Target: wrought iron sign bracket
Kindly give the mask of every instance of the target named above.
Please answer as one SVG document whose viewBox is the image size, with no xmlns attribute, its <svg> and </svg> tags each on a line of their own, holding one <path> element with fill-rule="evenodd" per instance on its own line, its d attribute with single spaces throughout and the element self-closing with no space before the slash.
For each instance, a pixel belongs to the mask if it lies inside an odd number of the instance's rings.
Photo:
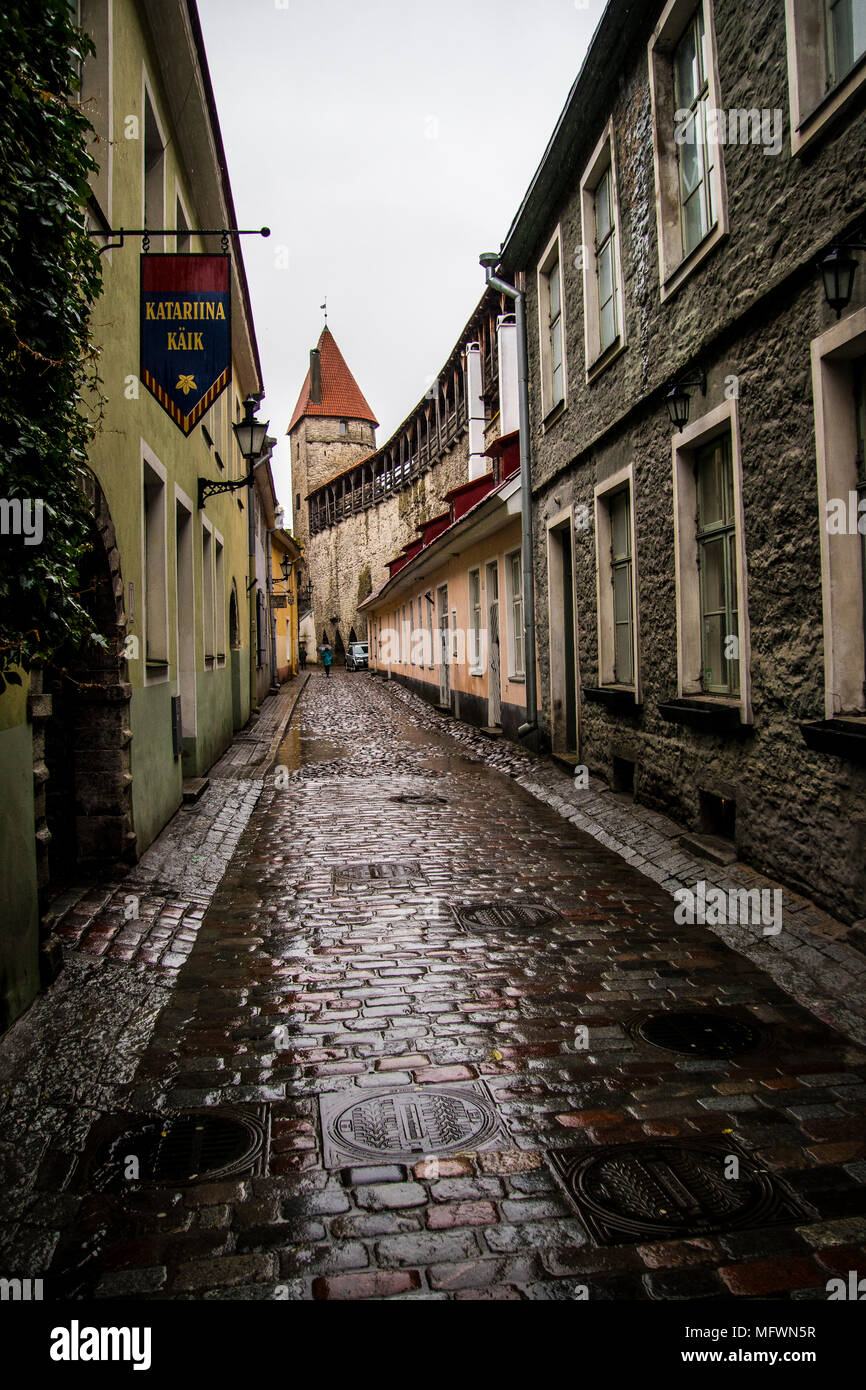
<svg viewBox="0 0 866 1390">
<path fill-rule="evenodd" d="M 162 229 L 145 228 L 141 229 L 111 229 L 97 228 L 88 230 L 88 235 L 96 237 L 119 237 L 118 241 L 112 241 L 99 248 L 98 254 L 124 247 L 126 237 L 142 237 L 142 249 L 145 254 L 150 250 L 150 238 L 156 236 L 220 236 L 222 240 L 222 253 L 229 254 L 229 236 L 258 235 L 266 238 L 270 236 L 270 228 L 250 229 L 227 228 L 213 229 L 186 229 L 174 227 Z"/>
<path fill-rule="evenodd" d="M 198 479 L 198 510 L 204 509 L 207 497 L 235 491 L 243 487 L 250 487 L 254 481 L 254 476 L 252 473 L 241 479 L 231 481 L 225 480 L 212 480 L 200 477 Z"/>
</svg>

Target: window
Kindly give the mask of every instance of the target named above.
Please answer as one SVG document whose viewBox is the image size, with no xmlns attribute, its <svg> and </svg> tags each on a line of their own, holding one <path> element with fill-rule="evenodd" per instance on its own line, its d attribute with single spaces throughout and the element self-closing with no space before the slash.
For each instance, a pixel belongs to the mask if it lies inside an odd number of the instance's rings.
<svg viewBox="0 0 866 1390">
<path fill-rule="evenodd" d="M 742 467 L 739 445 L 738 401 L 732 400 L 723 403 L 673 438 L 675 559 L 677 611 L 678 695 L 734 700 L 739 704 L 741 724 L 751 724 L 751 703 L 749 673 L 749 630 L 742 500 Z"/>
<path fill-rule="evenodd" d="M 827 78 L 829 87 L 834 87 L 846 76 L 866 50 L 866 7 L 861 0 L 826 0 L 827 46 Z"/>
<path fill-rule="evenodd" d="M 697 503 L 697 538 L 700 591 L 702 645 L 702 687 L 707 692 L 735 695 L 739 694 L 739 642 L 737 600 L 737 566 L 733 477 L 730 436 L 725 435 L 695 452 L 695 468 Z"/>
<path fill-rule="evenodd" d="M 217 662 L 224 663 L 226 650 L 226 606 L 224 548 L 222 541 L 214 534 L 215 560 L 215 641 Z"/>
<path fill-rule="evenodd" d="M 668 0 L 649 44 L 649 65 L 653 114 L 654 158 L 661 289 L 662 300 L 673 293 L 727 232 L 727 210 L 722 151 L 717 132 L 717 116 L 721 103 L 710 0 L 689 6 L 684 0 Z"/>
<path fill-rule="evenodd" d="M 634 671 L 633 661 L 634 633 L 632 602 L 632 568 L 630 503 L 628 490 L 623 489 L 610 499 L 611 575 L 613 602 L 614 649 L 614 683 L 632 685 Z"/>
<path fill-rule="evenodd" d="M 176 232 L 176 253 L 181 254 L 188 254 L 191 250 L 191 240 L 188 221 L 179 194 L 176 198 L 176 214 L 175 218 Z"/>
<path fill-rule="evenodd" d="M 546 417 L 565 400 L 564 324 L 559 233 L 558 228 L 538 268 L 539 326 L 541 350 L 542 412 Z"/>
<path fill-rule="evenodd" d="M 507 569 L 509 584 L 509 599 L 510 617 L 508 637 L 509 677 L 521 679 L 525 677 L 525 655 L 521 551 L 517 550 L 507 557 Z"/>
<path fill-rule="evenodd" d="M 409 606 L 409 650 L 410 664 L 415 665 L 414 635 L 415 633 L 415 608 L 414 599 L 411 599 Z"/>
<path fill-rule="evenodd" d="M 339 431 L 341 436 L 345 436 L 347 433 L 347 420 L 341 420 L 339 426 Z"/>
<path fill-rule="evenodd" d="M 78 21 L 93 41 L 95 52 L 87 56 L 82 67 L 80 98 L 82 108 L 94 132 L 90 150 L 99 167 L 90 180 L 91 192 L 107 225 L 111 225 L 112 127 L 111 111 L 112 69 L 110 0 L 84 0 L 79 7 Z"/>
<path fill-rule="evenodd" d="M 168 659 L 168 635 L 165 479 L 161 470 L 145 460 L 143 464 L 144 582 L 145 596 L 145 653 L 146 667 L 165 668 L 160 674 L 167 675 Z"/>
<path fill-rule="evenodd" d="M 458 662 L 460 658 L 458 627 L 458 618 L 456 609 L 451 609 L 451 658 L 452 662 Z"/>
<path fill-rule="evenodd" d="M 788 61 L 788 74 L 793 154 L 802 151 L 846 108 L 866 81 L 866 10 L 862 0 L 785 0 Z"/>
<path fill-rule="evenodd" d="M 480 674 L 482 665 L 481 638 L 482 618 L 480 569 L 475 569 L 469 572 L 469 601 L 471 628 L 471 649 L 468 655 L 470 667 L 474 673 Z"/>
<path fill-rule="evenodd" d="M 618 206 L 614 157 L 613 127 L 610 123 L 592 156 L 581 180 L 586 365 L 588 374 L 595 363 L 617 344 L 625 344 Z"/>
<path fill-rule="evenodd" d="M 825 717 L 866 713 L 866 307 L 847 315 L 812 343 L 812 364 L 820 527 L 821 569 L 824 621 Z"/>
<path fill-rule="evenodd" d="M 165 226 L 165 142 L 149 91 L 145 87 L 144 100 L 144 137 L 143 146 L 144 168 L 144 227 L 158 229 Z M 151 251 L 162 251 L 164 247 L 164 237 L 151 238 Z"/>
<path fill-rule="evenodd" d="M 613 474 L 595 488 L 596 516 L 596 551 L 598 599 L 599 686 L 620 685 L 634 690 L 635 702 L 639 702 L 637 669 L 636 572 L 634 551 L 633 496 L 633 466 L 629 465 Z"/>
<path fill-rule="evenodd" d="M 674 51 L 673 60 L 675 118 L 680 125 L 678 152 L 680 209 L 684 256 L 688 255 L 707 234 L 716 221 L 712 179 L 713 163 L 713 147 L 707 138 L 707 115 L 709 96 L 706 55 L 706 37 L 702 12 L 700 8 L 694 14 Z"/>
<path fill-rule="evenodd" d="M 427 618 L 428 640 L 429 644 L 428 653 L 428 665 L 431 670 L 435 667 L 435 652 L 436 650 L 434 640 L 434 604 L 432 594 L 429 590 L 424 596 L 424 601 L 427 611 Z"/>
<path fill-rule="evenodd" d="M 206 665 L 213 665 L 215 652 L 214 619 L 214 580 L 212 534 L 207 522 L 203 522 L 202 539 L 202 585 L 203 607 L 202 612 L 204 657 Z"/>
</svg>

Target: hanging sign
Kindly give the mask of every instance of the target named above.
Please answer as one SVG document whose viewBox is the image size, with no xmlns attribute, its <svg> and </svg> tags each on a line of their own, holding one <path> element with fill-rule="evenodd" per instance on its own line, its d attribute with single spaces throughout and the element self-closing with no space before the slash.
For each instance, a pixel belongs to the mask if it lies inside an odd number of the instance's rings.
<svg viewBox="0 0 866 1390">
<path fill-rule="evenodd" d="M 141 256 L 140 329 L 140 381 L 187 436 L 231 381 L 231 306 L 230 255 L 147 254 Z"/>
</svg>

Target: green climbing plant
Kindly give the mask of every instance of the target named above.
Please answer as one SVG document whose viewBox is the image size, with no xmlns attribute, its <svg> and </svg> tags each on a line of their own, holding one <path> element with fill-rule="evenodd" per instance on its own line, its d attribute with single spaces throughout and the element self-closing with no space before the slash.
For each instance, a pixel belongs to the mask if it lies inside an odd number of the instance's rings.
<svg viewBox="0 0 866 1390">
<path fill-rule="evenodd" d="M 91 127 L 77 97 L 81 64 L 93 45 L 75 24 L 68 0 L 7 5 L 0 17 L 0 205 L 0 692 L 65 643 L 106 642 L 95 631 L 78 582 L 79 563 L 88 546 L 88 512 L 82 487 L 88 447 L 95 428 L 91 393 L 99 395 L 98 352 L 90 335 L 90 311 L 101 290 L 100 258 L 84 224 L 89 174 L 98 167 L 87 149 Z"/>
</svg>

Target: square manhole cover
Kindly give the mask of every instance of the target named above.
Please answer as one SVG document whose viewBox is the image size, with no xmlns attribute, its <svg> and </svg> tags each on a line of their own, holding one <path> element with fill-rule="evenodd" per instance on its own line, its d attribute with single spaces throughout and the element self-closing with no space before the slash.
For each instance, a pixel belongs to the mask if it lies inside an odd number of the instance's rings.
<svg viewBox="0 0 866 1390">
<path fill-rule="evenodd" d="M 334 887 L 343 887 L 358 884 L 374 884 L 379 883 L 383 886 L 410 886 L 421 877 L 420 861 L 404 861 L 400 862 L 361 863 L 337 865 L 332 868 L 332 883 Z"/>
<path fill-rule="evenodd" d="M 482 1081 L 458 1085 L 401 1087 L 365 1094 L 358 1091 L 343 1091 L 319 1097 L 325 1167 L 330 1168 L 383 1161 L 412 1161 L 424 1156 L 438 1156 L 512 1145 L 490 1094 Z"/>
<path fill-rule="evenodd" d="M 729 1139 L 694 1139 L 667 1139 L 598 1148 L 548 1151 L 548 1158 L 583 1223 L 599 1245 L 635 1244 L 655 1240 L 671 1240 L 802 1221 L 805 1213 L 776 1178 Z"/>
<path fill-rule="evenodd" d="M 514 929 L 526 930 L 548 925 L 567 925 L 560 913 L 543 903 L 503 901 L 496 902 L 452 904 L 452 910 L 458 924 L 467 931 Z"/>
</svg>

